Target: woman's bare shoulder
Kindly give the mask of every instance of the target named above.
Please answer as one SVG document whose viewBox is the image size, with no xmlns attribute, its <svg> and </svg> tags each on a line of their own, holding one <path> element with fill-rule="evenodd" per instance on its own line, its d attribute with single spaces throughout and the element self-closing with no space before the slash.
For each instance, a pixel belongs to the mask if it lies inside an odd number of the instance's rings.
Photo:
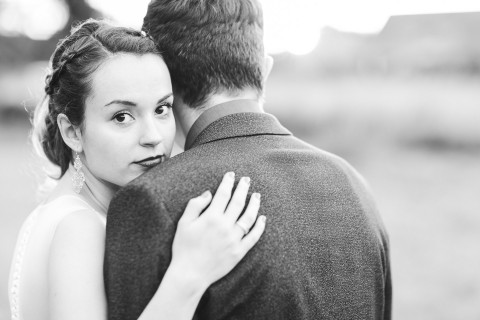
<svg viewBox="0 0 480 320">
<path fill-rule="evenodd" d="M 94 210 L 86 208 L 70 212 L 61 218 L 57 226 L 50 246 L 48 274 L 49 284 L 49 301 L 52 314 L 54 319 L 63 319 L 74 310 L 81 318 L 90 319 L 96 318 L 101 319 L 100 315 L 106 314 L 106 306 L 103 283 L 103 264 L 105 245 L 105 226 Z"/>
<path fill-rule="evenodd" d="M 70 220 L 78 220 L 79 227 L 84 223 L 100 223 L 100 225 L 105 224 L 104 218 L 82 199 L 75 196 L 62 196 L 50 200 L 37 208 L 38 214 L 43 222 L 55 226 L 55 230 L 60 224 L 64 225 L 68 225 Z"/>
<path fill-rule="evenodd" d="M 43 234 L 46 241 L 45 245 L 50 246 L 50 260 L 53 252 L 62 252 L 67 249 L 81 253 L 82 249 L 87 250 L 89 246 L 95 246 L 92 250 L 97 250 L 96 246 L 100 245 L 103 252 L 103 244 L 105 236 L 105 222 L 101 215 L 83 201 L 72 197 L 56 199 L 44 205 L 38 212 L 37 225 L 40 230 L 44 230 L 38 235 Z"/>
<path fill-rule="evenodd" d="M 66 212 L 62 212 L 61 216 L 57 218 L 56 225 L 52 240 L 52 246 L 64 246 L 73 249 L 77 247 L 83 247 L 91 245 L 94 243 L 103 243 L 105 236 L 105 226 L 104 222 L 98 213 L 87 206 L 82 207 L 78 207 L 73 210 L 67 210 Z"/>
<path fill-rule="evenodd" d="M 74 234 L 78 233 L 81 234 L 85 234 L 88 236 L 92 236 L 96 234 L 101 235 L 105 235 L 105 226 L 102 220 L 99 216 L 99 214 L 92 209 L 88 208 L 82 208 L 63 214 L 59 220 L 56 227 L 55 234 L 65 232 Z"/>
</svg>

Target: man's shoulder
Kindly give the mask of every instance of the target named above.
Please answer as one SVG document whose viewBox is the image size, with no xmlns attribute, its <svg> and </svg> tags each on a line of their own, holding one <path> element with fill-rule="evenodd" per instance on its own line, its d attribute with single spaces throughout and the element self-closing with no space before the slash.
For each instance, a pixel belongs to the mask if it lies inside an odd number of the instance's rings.
<svg viewBox="0 0 480 320">
<path fill-rule="evenodd" d="M 201 147 L 197 147 L 197 148 L 178 154 L 161 164 L 153 168 L 135 180 L 135 183 L 140 184 L 148 184 L 153 182 L 162 185 L 170 185 L 174 183 L 180 183 L 191 179 L 198 173 L 205 171 L 212 165 L 207 159 L 215 156 L 210 153 L 201 153 Z"/>
<path fill-rule="evenodd" d="M 268 142 L 264 145 L 254 143 L 255 147 L 247 150 L 238 151 L 234 144 L 230 143 L 213 143 L 205 145 L 201 145 L 177 155 L 162 164 L 157 166 L 135 180 L 135 184 L 145 185 L 154 184 L 160 186 L 170 187 L 174 184 L 183 184 L 205 178 L 205 175 L 209 175 L 217 173 L 220 176 L 228 170 L 233 169 L 228 167 L 228 165 L 241 166 L 244 162 L 248 162 L 244 158 L 259 156 L 273 152 L 281 157 L 298 157 L 299 160 L 306 159 L 311 162 L 326 168 L 328 172 L 335 173 L 343 172 L 356 177 L 361 179 L 361 177 L 354 167 L 346 160 L 340 156 L 312 145 L 294 136 L 284 137 L 285 141 L 284 145 L 270 146 Z"/>
<path fill-rule="evenodd" d="M 360 178 L 360 176 L 356 169 L 353 167 L 351 163 L 341 156 L 315 146 L 308 143 L 298 138 L 293 136 L 292 138 L 296 144 L 303 148 L 306 155 L 311 157 L 315 159 L 320 163 L 330 168 L 333 172 L 339 171 L 355 175 Z"/>
<path fill-rule="evenodd" d="M 169 207 L 183 204 L 190 199 L 206 191 L 217 186 L 225 172 L 221 168 L 217 168 L 209 159 L 215 156 L 204 152 L 199 154 L 199 147 L 177 155 L 157 166 L 151 169 L 122 188 L 117 194 L 117 198 L 120 193 L 130 198 L 139 199 L 143 199 L 160 203 Z"/>
<path fill-rule="evenodd" d="M 297 138 L 290 136 L 281 139 L 287 139 L 274 146 L 267 143 L 263 144 L 259 139 L 253 139 L 248 143 L 256 146 L 250 149 L 243 146 L 241 153 L 236 149 L 236 143 L 223 141 L 198 146 L 175 156 L 150 170 L 132 182 L 128 185 L 129 193 L 139 191 L 167 199 L 172 198 L 182 198 L 182 194 L 191 197 L 196 195 L 205 188 L 215 188 L 226 171 L 238 171 L 248 175 L 263 168 L 267 171 L 259 173 L 264 176 L 272 175 L 287 163 L 291 163 L 296 166 L 302 163 L 303 170 L 308 170 L 319 179 L 323 179 L 328 176 L 333 179 L 327 179 L 335 183 L 346 182 L 350 180 L 361 180 L 363 185 L 363 179 L 353 167 L 344 159 L 334 154 L 311 145 Z M 348 177 L 348 179 L 335 179 L 340 176 Z M 259 141 L 256 145 L 253 141 Z"/>
</svg>

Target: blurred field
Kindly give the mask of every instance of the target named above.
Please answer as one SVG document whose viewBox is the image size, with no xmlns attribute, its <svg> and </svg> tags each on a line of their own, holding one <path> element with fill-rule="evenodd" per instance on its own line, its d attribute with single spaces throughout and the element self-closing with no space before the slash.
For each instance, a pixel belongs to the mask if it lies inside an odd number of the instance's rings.
<svg viewBox="0 0 480 320">
<path fill-rule="evenodd" d="M 274 75 L 267 85 L 267 111 L 277 116 L 285 126 L 298 136 L 319 147 L 340 155 L 353 164 L 370 182 L 390 236 L 394 287 L 394 318 L 414 320 L 480 319 L 480 196 L 480 127 L 478 123 L 480 119 L 480 79 L 464 77 L 404 77 L 390 78 L 353 76 L 324 80 L 279 79 Z M 33 156 L 27 141 L 28 122 L 23 118 L 3 112 L 0 116 L 0 200 L 2 204 L 0 230 L 0 287 L 6 289 L 9 264 L 17 231 L 23 219 L 35 205 L 35 184 L 30 172 L 34 170 Z M 1 289 L 0 294 L 0 320 L 9 318 L 6 290 Z"/>
</svg>

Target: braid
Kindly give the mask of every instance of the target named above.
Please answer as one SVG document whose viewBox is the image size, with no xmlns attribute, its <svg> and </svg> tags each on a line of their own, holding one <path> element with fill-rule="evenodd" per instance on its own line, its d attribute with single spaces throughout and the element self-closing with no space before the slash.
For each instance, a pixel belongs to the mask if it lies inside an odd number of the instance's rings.
<svg viewBox="0 0 480 320">
<path fill-rule="evenodd" d="M 48 107 L 49 111 L 45 118 L 45 129 L 44 136 L 41 142 L 42 143 L 42 147 L 45 152 L 45 154 L 50 161 L 54 163 L 62 163 L 65 158 L 61 159 L 63 154 L 56 152 L 59 146 L 61 146 L 63 142 L 60 131 L 58 129 L 57 123 L 56 119 L 59 113 L 56 111 L 54 106 L 51 100 L 48 100 Z"/>
<path fill-rule="evenodd" d="M 51 84 L 52 74 L 47 74 L 45 78 L 45 87 L 44 89 L 46 94 L 48 95 L 52 95 L 53 93 L 53 88 Z"/>
<path fill-rule="evenodd" d="M 46 76 L 46 80 L 45 93 L 48 95 L 53 95 L 55 92 L 55 86 L 59 85 L 58 84 L 58 81 L 62 72 L 65 68 L 65 66 L 73 60 L 78 54 L 77 52 L 73 51 L 72 51 L 67 54 L 62 55 L 61 59 L 57 64 L 55 69 L 53 69 L 52 73 Z"/>
</svg>

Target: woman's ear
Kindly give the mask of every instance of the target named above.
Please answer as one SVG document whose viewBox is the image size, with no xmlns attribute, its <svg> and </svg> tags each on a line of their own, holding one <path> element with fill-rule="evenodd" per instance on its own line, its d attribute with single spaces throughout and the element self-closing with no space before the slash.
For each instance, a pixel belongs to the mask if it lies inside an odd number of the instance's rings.
<svg viewBox="0 0 480 320">
<path fill-rule="evenodd" d="M 57 116 L 57 124 L 59 128 L 62 138 L 66 145 L 70 147 L 74 151 L 79 153 L 83 151 L 81 131 L 80 128 L 73 125 L 65 114 L 62 113 Z"/>
</svg>

